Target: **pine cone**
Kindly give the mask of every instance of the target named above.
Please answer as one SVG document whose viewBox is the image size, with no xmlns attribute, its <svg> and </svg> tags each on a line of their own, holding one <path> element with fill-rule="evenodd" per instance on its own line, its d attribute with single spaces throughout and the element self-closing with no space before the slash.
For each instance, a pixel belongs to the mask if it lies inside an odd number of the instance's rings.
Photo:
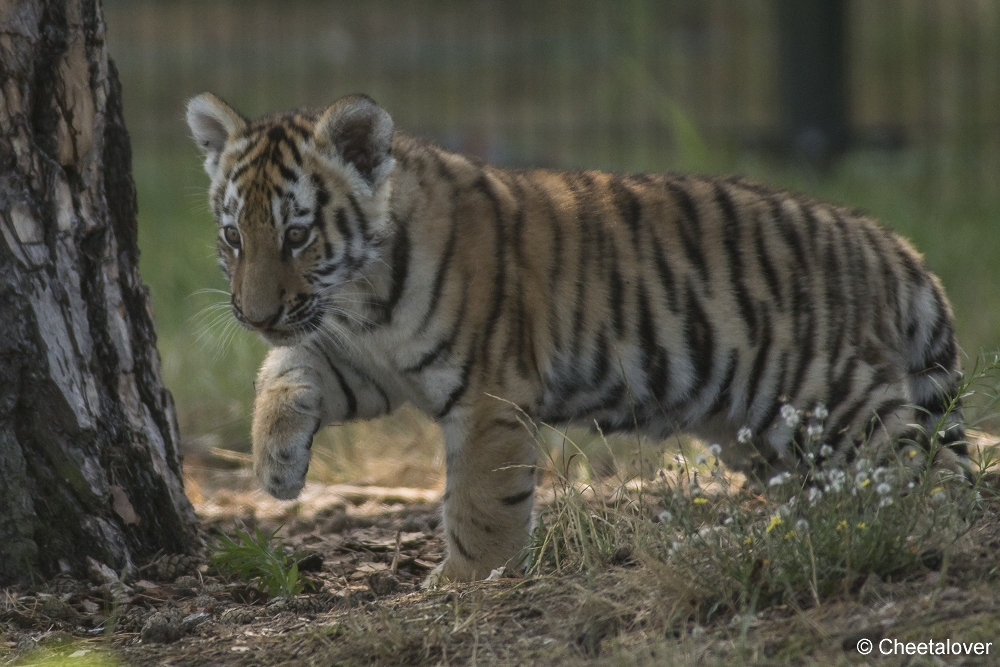
<svg viewBox="0 0 1000 667">
<path fill-rule="evenodd" d="M 160 612 L 155 612 L 148 617 L 142 628 L 140 635 L 143 643 L 172 643 L 181 637 L 183 633 L 181 614 L 176 610 L 168 610 Z"/>
<path fill-rule="evenodd" d="M 119 617 L 115 629 L 127 632 L 140 632 L 145 623 L 153 613 L 152 610 L 142 607 L 129 607 Z"/>
<path fill-rule="evenodd" d="M 227 609 L 220 616 L 220 620 L 227 623 L 238 624 L 246 624 L 250 623 L 256 619 L 260 613 L 258 609 L 248 606 L 240 606 Z"/>
<path fill-rule="evenodd" d="M 166 582 L 173 582 L 180 576 L 190 574 L 194 572 L 199 564 L 198 559 L 194 556 L 183 554 L 170 554 L 162 557 L 149 566 L 149 573 L 155 581 Z"/>
</svg>

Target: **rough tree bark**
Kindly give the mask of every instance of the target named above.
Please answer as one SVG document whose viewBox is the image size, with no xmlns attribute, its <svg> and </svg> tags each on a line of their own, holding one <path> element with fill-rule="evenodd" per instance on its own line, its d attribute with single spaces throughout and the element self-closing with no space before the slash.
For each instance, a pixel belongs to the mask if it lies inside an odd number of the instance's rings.
<svg viewBox="0 0 1000 667">
<path fill-rule="evenodd" d="M 190 550 L 197 537 L 193 511 L 183 492 L 175 414 L 171 396 L 162 383 L 147 290 L 139 277 L 135 190 L 131 175 L 131 146 L 123 122 L 120 83 L 105 44 L 105 28 L 99 0 L 0 0 L 0 367 L 0 585 L 84 569 L 89 556 L 120 571 L 129 564 L 140 564 L 161 550 L 174 553 Z"/>
</svg>

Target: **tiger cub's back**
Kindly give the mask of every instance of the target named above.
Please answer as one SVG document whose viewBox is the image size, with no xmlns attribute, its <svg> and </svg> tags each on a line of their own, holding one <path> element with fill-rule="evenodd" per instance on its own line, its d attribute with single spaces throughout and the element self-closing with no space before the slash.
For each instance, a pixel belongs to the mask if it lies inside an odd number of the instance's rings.
<svg viewBox="0 0 1000 667">
<path fill-rule="evenodd" d="M 597 421 L 604 429 L 630 429 L 635 422 L 659 437 L 684 428 L 713 439 L 743 441 L 723 456 L 736 467 L 793 468 L 801 454 L 801 433 L 784 404 L 811 413 L 819 406 L 826 441 L 842 456 L 853 456 L 853 446 L 871 435 L 885 442 L 922 437 L 912 423 L 932 433 L 960 377 L 952 314 L 940 284 L 908 242 L 861 213 L 737 179 L 554 172 L 497 173 L 498 179 L 521 196 L 521 205 L 551 239 L 532 246 L 549 262 L 543 330 L 547 333 L 544 395 L 538 416 L 545 421 Z M 957 410 L 949 419 L 943 441 L 965 454 Z"/>
</svg>

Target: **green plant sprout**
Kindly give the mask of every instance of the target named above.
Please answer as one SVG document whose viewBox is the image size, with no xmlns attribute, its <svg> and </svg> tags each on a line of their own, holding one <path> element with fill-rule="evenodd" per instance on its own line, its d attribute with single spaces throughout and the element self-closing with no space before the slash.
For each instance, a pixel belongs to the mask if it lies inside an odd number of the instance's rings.
<svg viewBox="0 0 1000 667">
<path fill-rule="evenodd" d="M 268 536 L 256 525 L 252 532 L 239 522 L 234 532 L 235 539 L 225 535 L 220 536 L 216 547 L 210 558 L 213 565 L 222 572 L 234 575 L 240 579 L 249 581 L 254 580 L 259 587 L 265 589 L 270 597 L 291 597 L 303 590 L 304 584 L 299 578 L 296 558 L 286 554 L 282 541 L 276 535 L 280 527 Z"/>
</svg>

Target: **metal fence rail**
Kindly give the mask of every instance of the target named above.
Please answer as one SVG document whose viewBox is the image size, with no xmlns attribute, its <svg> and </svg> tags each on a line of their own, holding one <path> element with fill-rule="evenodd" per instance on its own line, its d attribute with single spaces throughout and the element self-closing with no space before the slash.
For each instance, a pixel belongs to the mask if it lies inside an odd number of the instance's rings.
<svg viewBox="0 0 1000 667">
<path fill-rule="evenodd" d="M 293 105 L 323 105 L 348 92 L 366 91 L 391 111 L 400 127 L 493 160 L 510 164 L 584 165 L 617 169 L 659 169 L 696 162 L 702 144 L 729 150 L 765 149 L 780 142 L 784 115 L 780 91 L 778 0 L 484 1 L 433 0 L 287 1 L 105 0 L 111 52 L 123 76 L 127 116 L 137 150 L 158 149 L 183 140 L 183 99 L 208 88 L 252 114 Z M 853 145 L 916 149 L 934 169 L 960 164 L 981 175 L 985 187 L 997 187 L 1000 160 L 1000 4 L 994 0 L 858 0 L 846 2 L 847 120 Z"/>
</svg>

